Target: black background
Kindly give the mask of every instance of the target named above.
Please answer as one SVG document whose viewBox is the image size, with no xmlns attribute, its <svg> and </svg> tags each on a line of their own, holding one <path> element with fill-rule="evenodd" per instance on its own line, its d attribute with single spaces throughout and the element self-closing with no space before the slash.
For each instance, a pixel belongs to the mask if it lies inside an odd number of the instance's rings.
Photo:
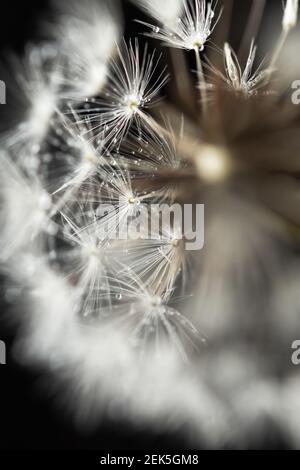
<svg viewBox="0 0 300 470">
<path fill-rule="evenodd" d="M 21 367 L 15 362 L 12 353 L 13 330 L 7 328 L 6 321 L 0 323 L 0 339 L 6 341 L 7 347 L 7 366 L 0 366 L 0 448 L 18 450 L 30 449 L 34 450 L 43 449 L 150 449 L 187 449 L 188 444 L 180 431 L 168 434 L 153 433 L 146 429 L 134 428 L 127 423 L 105 420 L 100 424 L 98 429 L 84 433 L 76 428 L 71 416 L 65 411 L 56 407 L 54 398 L 42 388 L 43 380 L 38 371 Z M 39 37 L 39 18 L 44 17 L 50 12 L 48 2 L 44 0 L 19 2 L 3 0 L 1 4 L 1 19 L 0 38 L 1 56 L 4 61 L 9 49 L 22 54 L 25 42 Z M 236 0 L 234 14 L 234 27 L 231 31 L 231 41 L 234 46 L 238 45 L 244 25 L 250 1 L 244 0 Z M 276 39 L 271 31 L 274 22 L 280 26 L 281 1 L 268 0 L 268 9 L 266 13 L 263 32 L 270 37 L 272 43 Z M 131 20 L 137 17 L 134 8 L 124 1 L 124 7 L 126 19 L 126 35 L 135 36 L 137 25 Z M 9 312 L 3 298 L 2 305 L 2 314 Z M 226 5 L 226 0 L 222 2 Z"/>
</svg>

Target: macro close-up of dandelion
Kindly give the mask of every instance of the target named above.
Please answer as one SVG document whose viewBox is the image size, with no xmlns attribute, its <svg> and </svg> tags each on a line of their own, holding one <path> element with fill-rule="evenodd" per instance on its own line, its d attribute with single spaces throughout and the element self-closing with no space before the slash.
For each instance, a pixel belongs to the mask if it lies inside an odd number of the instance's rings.
<svg viewBox="0 0 300 470">
<path fill-rule="evenodd" d="M 1 73 L 7 88 L 7 103 L 2 110 L 0 165 L 0 260 L 5 310 L 2 319 L 11 336 L 11 357 L 21 368 L 38 371 L 58 411 L 67 407 L 69 419 L 80 432 L 89 432 L 108 420 L 157 433 L 174 433 L 193 449 L 300 448 L 300 351 L 300 259 L 299 173 L 300 169 L 300 109 L 293 98 L 296 80 L 300 79 L 298 1 L 248 0 L 242 8 L 237 0 L 70 0 L 66 2 L 50 1 L 51 14 L 39 15 L 39 39 L 26 42 L 21 53 L 8 52 L 1 63 Z"/>
</svg>

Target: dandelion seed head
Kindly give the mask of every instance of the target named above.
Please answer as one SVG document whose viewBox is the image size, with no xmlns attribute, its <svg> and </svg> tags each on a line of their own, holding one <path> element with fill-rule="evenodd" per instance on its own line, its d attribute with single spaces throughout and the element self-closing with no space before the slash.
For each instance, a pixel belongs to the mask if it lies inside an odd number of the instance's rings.
<svg viewBox="0 0 300 470">
<path fill-rule="evenodd" d="M 137 198 L 133 196 L 129 196 L 128 201 L 129 204 L 131 205 L 135 205 L 138 201 L 138 199 Z"/>
<path fill-rule="evenodd" d="M 214 46 L 202 57 L 220 18 L 215 0 L 136 0 L 154 19 L 149 35 L 172 47 L 195 52 L 200 91 L 211 91 L 212 103 L 196 100 L 192 71 L 184 67 L 184 55 L 168 50 L 160 57 L 170 56 L 174 81 L 168 89 L 168 100 L 155 108 L 167 79 L 155 53 L 140 50 L 138 41 L 118 44 L 122 23 L 109 10 L 113 2 L 98 0 L 56 1 L 61 14 L 52 29 L 57 56 L 39 52 L 28 60 L 26 73 L 17 75 L 25 104 L 25 118 L 12 133 L 14 148 L 0 163 L 1 228 L 0 247 L 2 269 L 13 285 L 7 297 L 29 310 L 22 317 L 22 357 L 50 366 L 52 372 L 71 377 L 72 393 L 76 394 L 75 410 L 91 424 L 108 408 L 119 417 L 120 409 L 129 417 L 164 425 L 187 426 L 210 447 L 230 442 L 243 446 L 260 418 L 261 407 L 281 425 L 285 402 L 290 396 L 296 404 L 298 382 L 292 390 L 286 364 L 274 362 L 280 342 L 296 330 L 299 299 L 297 294 L 299 223 L 297 196 L 299 113 L 288 105 L 286 93 L 273 100 L 269 87 L 273 76 L 281 77 L 271 66 L 255 68 L 256 46 L 252 41 L 248 57 L 244 55 L 245 40 L 241 48 L 242 63 L 227 41 L 223 48 L 225 71 L 213 66 Z M 189 252 L 187 241 L 192 229 L 175 218 L 164 219 L 160 205 L 192 205 L 205 202 L 206 243 L 201 253 Z M 298 2 L 287 0 L 284 4 L 283 29 L 276 55 L 297 20 Z M 281 255 L 285 249 L 296 265 L 286 280 Z M 198 328 L 207 328 L 213 346 L 202 350 L 205 340 Z M 206 83 L 205 68 L 215 73 L 216 83 Z M 249 358 L 249 338 L 260 354 Z M 267 349 L 264 340 L 264 327 L 270 332 Z M 299 425 L 289 430 L 299 440 Z M 280 341 L 272 343 L 274 329 Z M 280 320 L 285 306 L 289 312 Z"/>
<path fill-rule="evenodd" d="M 187 0 L 182 4 L 184 5 L 183 12 L 177 18 L 176 23 L 166 24 L 164 27 L 157 29 L 151 25 L 145 24 L 153 30 L 149 35 L 157 39 L 162 40 L 165 45 L 172 47 L 190 50 L 203 51 L 218 21 L 218 18 L 214 23 L 215 14 L 212 3 L 205 0 Z M 155 18 L 159 20 L 159 15 Z"/>
<path fill-rule="evenodd" d="M 96 166 L 99 162 L 99 156 L 96 152 L 92 145 L 90 144 L 86 141 L 82 140 L 82 149 L 81 147 L 82 154 L 81 152 L 83 162 L 87 164 L 87 165 Z"/>
<path fill-rule="evenodd" d="M 125 97 L 124 101 L 125 103 L 125 109 L 127 109 L 129 114 L 134 114 L 138 111 L 139 107 L 143 104 L 143 101 L 142 97 L 135 94 L 131 94 L 131 95 Z"/>
<path fill-rule="evenodd" d="M 84 246 L 82 252 L 82 259 L 87 259 L 87 266 L 89 271 L 92 272 L 97 272 L 100 267 L 100 271 L 102 269 L 103 257 L 101 251 L 98 247 L 88 246 Z"/>
<path fill-rule="evenodd" d="M 180 245 L 181 240 L 175 239 L 173 240 L 172 241 L 172 245 L 174 248 L 178 248 Z"/>
<path fill-rule="evenodd" d="M 187 38 L 186 43 L 186 48 L 189 50 L 194 50 L 202 52 L 205 48 L 205 44 L 207 40 L 208 36 L 208 34 L 203 32 L 196 31 L 193 33 L 191 33 L 189 38 Z"/>
<path fill-rule="evenodd" d="M 96 154 L 91 151 L 92 152 L 86 152 L 83 157 L 83 161 L 89 166 L 93 166 L 92 167 L 96 166 L 99 162 L 98 158 L 97 158 Z"/>
<path fill-rule="evenodd" d="M 102 120 L 101 124 L 105 121 L 106 131 L 106 142 L 117 144 L 125 138 L 131 126 L 135 123 L 147 121 L 146 108 L 154 105 L 158 98 L 159 92 L 166 82 L 167 78 L 164 74 L 164 69 L 161 73 L 160 71 L 153 87 L 151 81 L 158 67 L 159 60 L 155 60 L 155 53 L 148 54 L 148 48 L 146 47 L 141 57 L 137 39 L 135 42 L 128 45 L 123 41 L 120 47 L 117 48 L 117 57 L 111 60 L 110 66 L 109 79 L 105 88 L 99 98 L 93 100 L 90 110 L 82 109 L 79 113 L 88 115 L 91 123 L 95 133 L 99 128 L 99 115 Z"/>
<path fill-rule="evenodd" d="M 149 307 L 154 309 L 159 308 L 162 306 L 163 302 L 162 298 L 159 296 L 149 296 L 149 298 L 146 298 L 145 300 L 145 304 L 149 309 Z"/>
</svg>

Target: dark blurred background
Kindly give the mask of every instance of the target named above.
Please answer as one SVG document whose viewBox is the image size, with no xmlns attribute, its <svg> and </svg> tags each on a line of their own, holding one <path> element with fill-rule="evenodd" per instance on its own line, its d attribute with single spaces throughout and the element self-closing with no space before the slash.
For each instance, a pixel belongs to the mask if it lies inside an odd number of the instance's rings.
<svg viewBox="0 0 300 470">
<path fill-rule="evenodd" d="M 9 311 L 2 287 L 2 320 L 0 324 L 0 340 L 5 340 L 7 347 L 7 365 L 0 367 L 0 448 L 13 450 L 80 449 L 175 449 L 188 449 L 188 444 L 180 430 L 169 434 L 159 434 L 146 429 L 134 428 L 127 423 L 113 422 L 107 419 L 102 422 L 97 429 L 84 433 L 80 432 L 73 423 L 71 415 L 56 406 L 54 398 L 43 388 L 43 378 L 38 371 L 19 366 L 14 360 L 12 351 L 13 331 L 7 324 L 6 318 Z M 27 40 L 38 40 L 40 33 L 39 20 L 50 14 L 49 1 L 44 0 L 19 2 L 4 0 L 1 3 L 1 14 L 2 18 L 0 32 L 1 63 L 5 61 L 7 55 L 11 50 L 21 55 Z M 262 31 L 263 36 L 273 45 L 276 39 L 275 31 L 279 31 L 281 18 L 282 6 L 281 0 L 267 0 L 267 4 Z M 230 37 L 233 46 L 238 47 L 245 24 L 251 0 L 235 0 Z M 131 4 L 124 0 L 123 7 L 126 20 L 126 36 L 133 36 L 142 29 L 132 20 L 137 16 L 137 11 Z M 230 0 L 223 0 L 218 3 L 226 5 Z M 262 44 L 262 56 L 266 52 Z"/>
</svg>

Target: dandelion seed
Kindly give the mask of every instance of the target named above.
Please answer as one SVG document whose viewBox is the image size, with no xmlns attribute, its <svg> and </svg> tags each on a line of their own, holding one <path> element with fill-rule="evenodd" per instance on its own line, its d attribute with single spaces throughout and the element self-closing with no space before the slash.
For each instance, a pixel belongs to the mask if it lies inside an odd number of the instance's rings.
<svg viewBox="0 0 300 470">
<path fill-rule="evenodd" d="M 138 216 L 142 208 L 142 204 L 149 198 L 149 194 L 138 194 L 133 188 L 131 177 L 127 170 L 117 167 L 113 173 L 109 166 L 106 168 L 102 168 L 99 172 L 99 178 L 105 183 L 98 192 L 94 191 L 97 195 L 94 201 L 98 204 L 97 215 L 101 218 L 96 224 L 97 229 L 103 238 L 110 240 L 120 240 L 128 238 L 128 231 L 130 227 L 129 223 Z M 96 181 L 93 186 L 97 188 L 98 184 Z"/>
<path fill-rule="evenodd" d="M 107 81 L 108 73 L 108 64 L 103 61 L 97 63 L 94 58 L 87 55 L 83 58 L 74 54 L 71 61 L 66 65 L 64 71 L 66 75 L 63 81 L 63 84 L 65 88 L 63 95 L 65 99 L 80 101 L 84 101 L 84 99 L 99 95 L 103 89 Z"/>
<path fill-rule="evenodd" d="M 17 71 L 15 77 L 17 90 L 14 93 L 15 104 L 17 111 L 20 115 L 19 122 L 13 132 L 9 132 L 7 136 L 6 142 L 9 148 L 16 151 L 19 155 L 30 154 L 34 153 L 35 148 L 39 149 L 41 144 L 47 135 L 50 125 L 51 120 L 60 101 L 61 97 L 60 93 L 61 77 L 59 70 L 59 60 L 56 58 L 54 48 L 45 46 L 40 49 L 34 47 L 27 50 L 24 60 L 16 65 Z"/>
<path fill-rule="evenodd" d="M 157 32 L 152 26 L 153 31 L 148 35 L 162 41 L 166 46 L 184 49 L 189 51 L 193 50 L 195 53 L 199 83 L 203 86 L 200 87 L 203 110 L 204 115 L 206 112 L 206 93 L 205 80 L 200 53 L 204 51 L 206 45 L 218 22 L 222 12 L 218 16 L 215 20 L 215 13 L 212 1 L 206 4 L 206 0 L 184 0 L 184 13 L 177 21 L 175 25 L 167 26 Z M 146 26 L 151 28 L 151 25 L 144 23 Z"/>
<path fill-rule="evenodd" d="M 228 43 L 225 44 L 224 49 L 227 76 L 230 84 L 235 91 L 241 91 L 247 95 L 251 95 L 257 93 L 261 88 L 265 86 L 268 81 L 270 74 L 270 70 L 261 70 L 261 66 L 252 74 L 252 69 L 256 54 L 257 49 L 253 42 L 252 42 L 246 66 L 242 74 L 236 55 Z"/>
<path fill-rule="evenodd" d="M 168 305 L 170 298 L 170 292 L 166 292 L 162 295 L 159 295 L 154 291 L 149 288 L 130 270 L 125 274 L 123 269 L 123 278 L 119 278 L 117 282 L 112 279 L 111 291 L 122 295 L 122 302 L 113 307 L 111 314 L 113 322 L 120 328 L 124 329 L 131 339 L 133 345 L 139 349 L 144 355 L 149 347 L 153 348 L 158 353 L 164 350 L 167 345 L 177 351 L 183 360 L 188 361 L 189 355 L 197 350 L 204 341 L 203 337 L 187 318 L 183 316 L 176 310 Z"/>
<path fill-rule="evenodd" d="M 161 41 L 166 45 L 172 47 L 189 50 L 198 50 L 203 51 L 213 32 L 221 15 L 216 18 L 215 13 L 215 5 L 211 2 L 206 3 L 206 0 L 184 0 L 184 12 L 178 18 L 175 25 L 167 25 L 157 31 L 153 27 L 153 26 L 146 23 L 142 23 L 153 29 L 149 35 Z M 159 19 L 159 13 L 156 18 Z"/>
<path fill-rule="evenodd" d="M 161 294 L 167 291 L 169 292 L 175 287 L 175 283 L 178 277 L 182 276 L 182 284 L 185 284 L 188 264 L 188 257 L 185 248 L 184 236 L 182 232 L 182 228 L 177 223 L 173 226 L 162 226 L 157 232 L 148 234 L 148 225 L 141 228 L 141 240 L 129 241 L 126 245 L 126 262 L 137 275 L 155 292 Z M 152 210 L 151 218 L 152 226 L 155 215 Z M 156 213 L 157 221 L 159 221 L 159 213 Z M 142 233 L 144 229 L 147 233 Z"/>
<path fill-rule="evenodd" d="M 71 249 L 66 252 L 59 253 L 59 257 L 69 266 L 68 271 L 68 278 L 74 280 L 75 284 L 77 303 L 77 310 L 81 316 L 88 317 L 94 314 L 101 315 L 102 307 L 101 298 L 98 293 L 104 288 L 107 296 L 110 294 L 109 283 L 107 279 L 108 267 L 112 263 L 113 258 L 109 253 L 109 248 L 102 242 L 94 228 L 93 224 L 89 222 L 87 217 L 83 217 L 79 226 L 69 215 L 62 213 L 62 218 L 64 222 L 62 235 L 65 241 L 71 244 Z"/>
<path fill-rule="evenodd" d="M 95 99 L 89 110 L 82 110 L 81 113 L 88 114 L 94 131 L 100 128 L 99 119 L 104 122 L 107 130 L 106 141 L 118 145 L 126 135 L 130 127 L 134 122 L 138 127 L 142 121 L 150 122 L 144 110 L 153 105 L 157 102 L 157 97 L 160 90 L 166 82 L 167 78 L 162 70 L 154 80 L 154 75 L 157 70 L 159 58 L 155 58 L 155 53 L 148 55 L 147 46 L 140 60 L 138 43 L 136 40 L 134 44 L 130 43 L 128 47 L 123 43 L 121 48 L 118 48 L 118 60 L 113 60 L 111 64 L 111 71 L 109 75 L 109 80 L 102 96 L 101 100 Z"/>
<path fill-rule="evenodd" d="M 252 41 L 250 48 L 249 54 L 244 71 L 242 70 L 237 57 L 235 53 L 229 44 L 225 42 L 224 49 L 224 55 L 226 76 L 224 75 L 217 69 L 210 64 L 205 66 L 210 70 L 219 78 L 231 89 L 236 92 L 244 94 L 247 97 L 260 94 L 258 93 L 265 93 L 265 89 L 269 84 L 272 71 L 270 68 L 264 69 L 262 68 L 263 62 L 253 73 L 253 67 L 256 55 L 257 48 Z M 203 85 L 210 90 L 214 90 L 214 84 Z"/>
<path fill-rule="evenodd" d="M 64 90 L 64 97 L 69 99 L 80 100 L 97 95 L 101 92 L 106 82 L 108 70 L 107 63 L 115 51 L 115 46 L 120 37 L 121 25 L 119 11 L 111 5 L 104 5 L 95 0 L 86 1 L 72 0 L 68 3 L 54 2 L 59 16 L 54 24 L 45 24 L 46 28 L 57 44 L 61 54 L 64 58 L 63 80 Z"/>
<path fill-rule="evenodd" d="M 63 137 L 68 141 L 68 152 L 71 158 L 68 159 L 67 172 L 63 183 L 57 189 L 53 191 L 53 195 L 58 197 L 53 210 L 57 211 L 62 208 L 64 204 L 71 200 L 73 196 L 80 187 L 80 186 L 89 181 L 92 177 L 96 175 L 99 168 L 104 162 L 104 135 L 100 134 L 97 135 L 97 142 L 87 137 L 91 130 L 91 126 L 88 119 L 80 119 L 74 110 L 71 107 L 71 113 L 73 120 L 63 115 L 59 114 L 60 120 L 63 126 Z"/>
</svg>

